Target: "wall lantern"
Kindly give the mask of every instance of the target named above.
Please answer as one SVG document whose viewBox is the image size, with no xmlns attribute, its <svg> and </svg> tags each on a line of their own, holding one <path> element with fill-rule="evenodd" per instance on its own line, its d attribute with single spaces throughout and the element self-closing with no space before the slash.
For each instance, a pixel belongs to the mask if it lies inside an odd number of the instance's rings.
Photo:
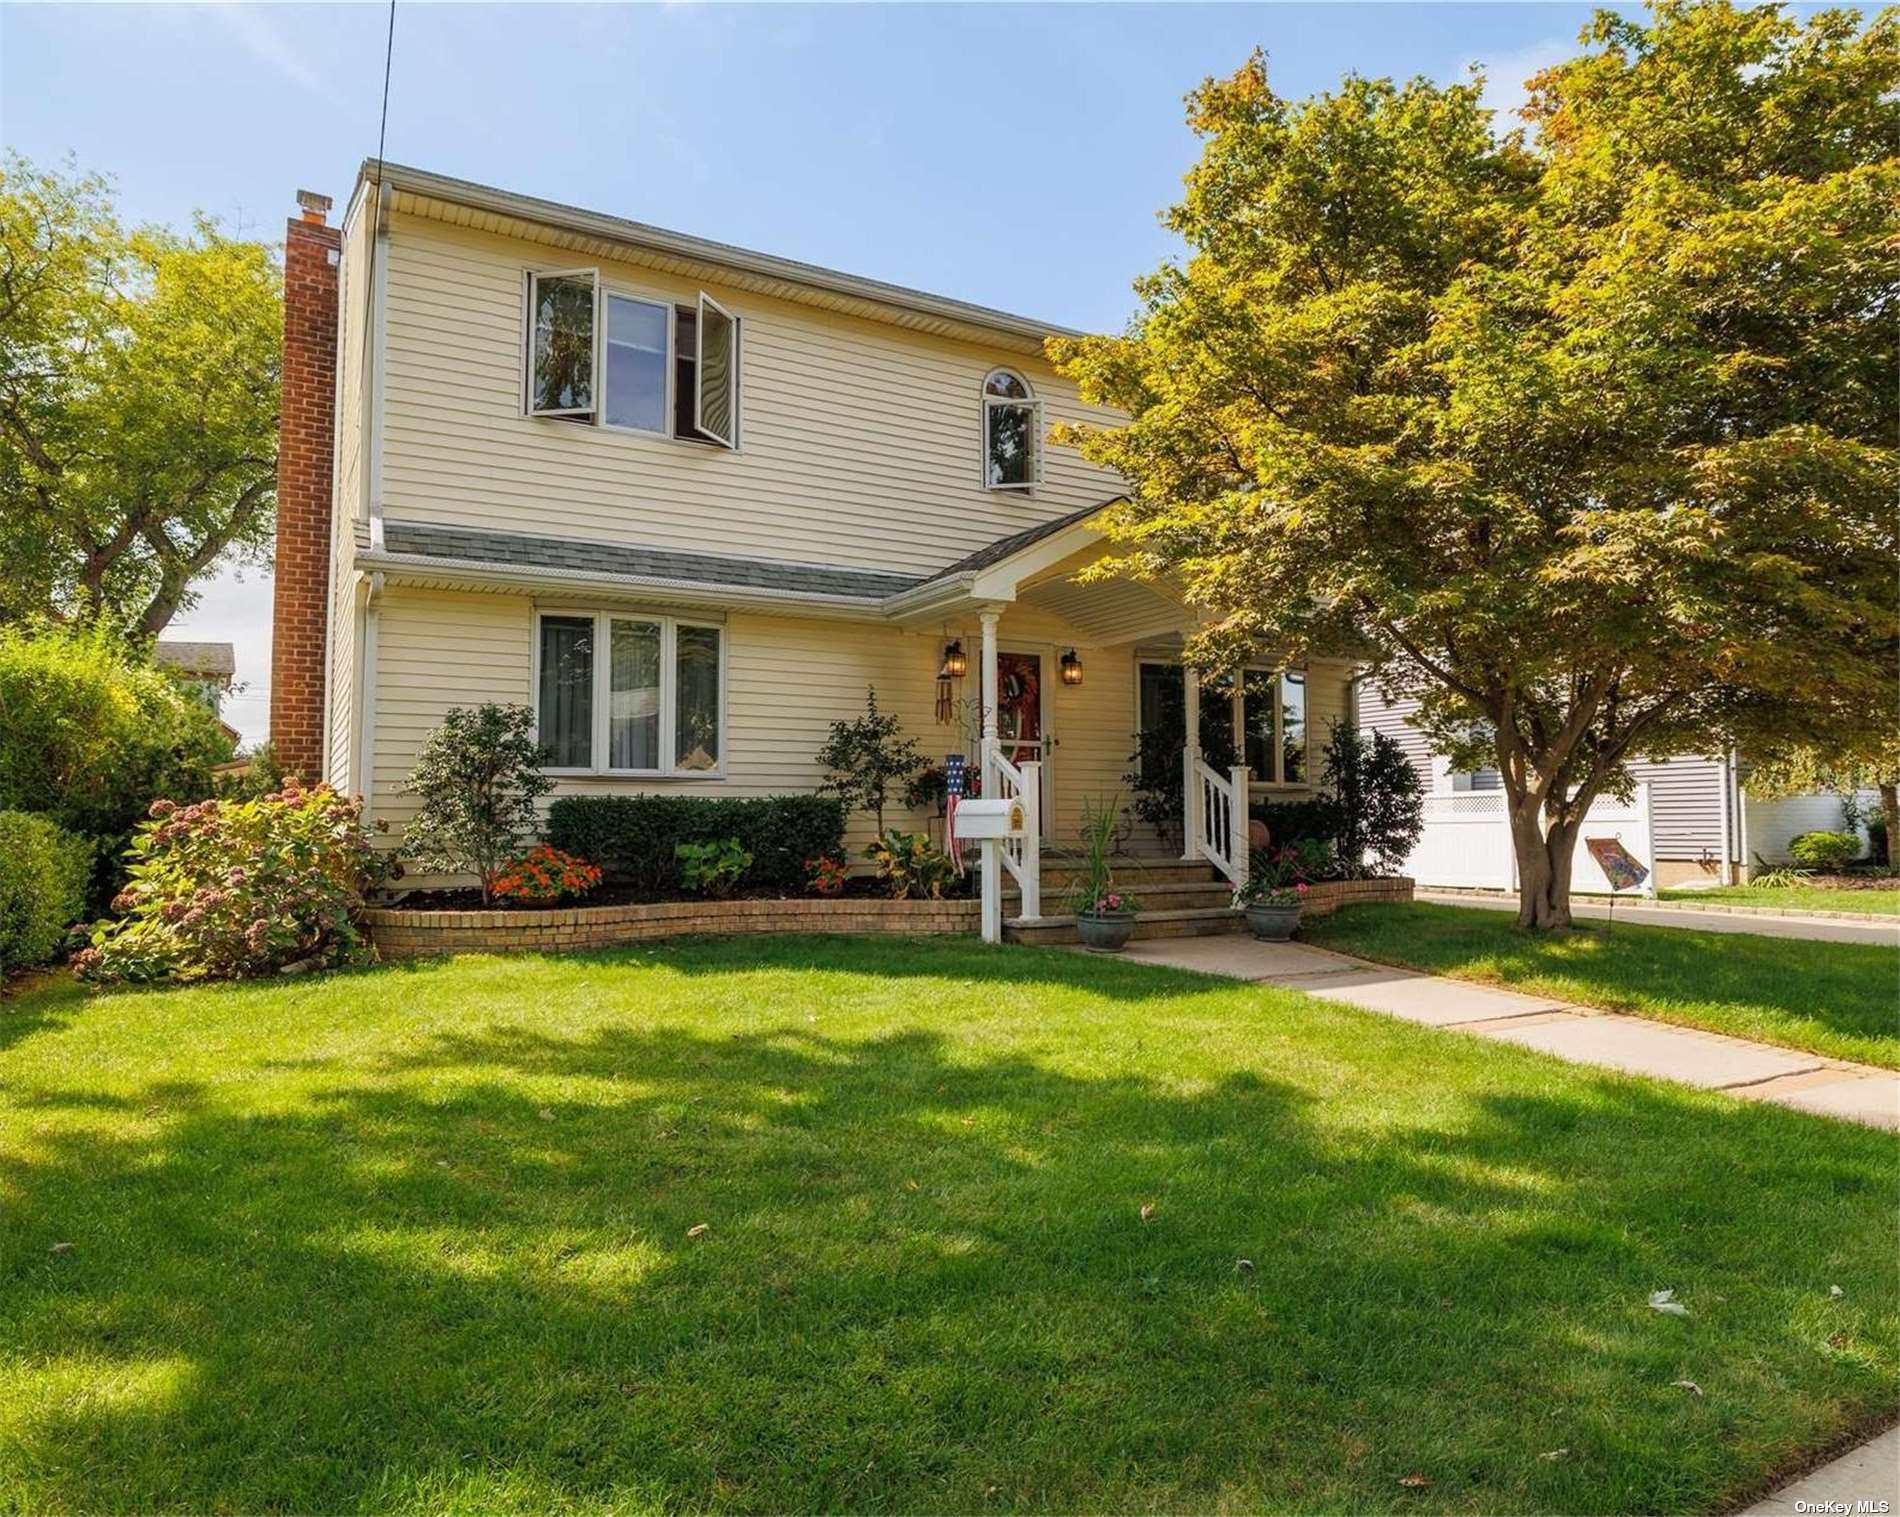
<svg viewBox="0 0 1900 1517">
<path fill-rule="evenodd" d="M 1075 650 L 1071 648 L 1063 653 L 1059 661 L 1059 670 L 1061 682 L 1069 686 L 1079 686 L 1083 683 L 1084 675 L 1083 665 Z"/>
<path fill-rule="evenodd" d="M 967 674 L 968 662 L 960 640 L 953 640 L 945 645 L 940 677 L 946 678 L 962 678 Z"/>
</svg>

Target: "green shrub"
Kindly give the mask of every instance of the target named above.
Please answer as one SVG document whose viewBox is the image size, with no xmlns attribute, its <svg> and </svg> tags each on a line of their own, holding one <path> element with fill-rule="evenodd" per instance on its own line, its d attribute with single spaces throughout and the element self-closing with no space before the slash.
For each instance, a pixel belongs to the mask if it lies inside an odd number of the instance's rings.
<svg viewBox="0 0 1900 1517">
<path fill-rule="evenodd" d="M 1853 861 L 1860 853 L 1860 841 L 1855 833 L 1818 830 L 1796 835 L 1789 844 L 1789 853 L 1797 863 L 1809 868 L 1835 868 Z"/>
<path fill-rule="evenodd" d="M 744 849 L 737 838 L 729 837 L 708 842 L 675 844 L 675 854 L 684 888 L 714 898 L 722 898 L 732 893 L 752 864 L 752 855 Z"/>
<path fill-rule="evenodd" d="M 0 976 L 50 959 L 70 926 L 84 915 L 94 851 L 92 842 L 59 827 L 43 816 L 17 811 L 0 811 Z"/>
<path fill-rule="evenodd" d="M 656 891 L 679 885 L 677 845 L 733 838 L 753 859 L 744 884 L 802 892 L 807 882 L 806 859 L 843 852 L 844 809 L 836 798 L 799 795 L 754 798 L 636 795 L 559 797 L 549 806 L 546 827 L 548 841 L 554 846 L 596 862 L 613 881 Z"/>
<path fill-rule="evenodd" d="M 1370 870 L 1386 874 L 1396 873 L 1416 845 L 1423 830 L 1423 784 L 1397 741 L 1383 733 L 1364 734 L 1354 723 L 1342 721 L 1332 725 L 1323 761 L 1321 781 L 1337 809 L 1337 825 L 1330 838 L 1340 871 L 1352 877 Z M 1275 837 L 1278 843 L 1305 841 L 1304 837 Z"/>
<path fill-rule="evenodd" d="M 954 874 L 954 866 L 949 856 L 934 846 L 925 833 L 907 833 L 892 828 L 865 848 L 865 855 L 877 864 L 879 877 L 884 880 L 893 899 L 940 899 Z"/>
<path fill-rule="evenodd" d="M 903 795 L 908 806 L 918 806 L 927 793 L 923 777 L 928 765 L 915 740 L 901 735 L 901 721 L 895 716 L 880 712 L 873 687 L 868 687 L 865 715 L 851 722 L 833 721 L 827 741 L 815 757 L 828 773 L 819 787 L 820 794 L 837 796 L 847 809 L 871 812 L 878 835 L 884 834 L 884 808 L 893 795 Z"/>
<path fill-rule="evenodd" d="M 74 956 L 73 967 L 81 977 L 102 982 L 247 978 L 276 972 L 288 966 L 333 967 L 365 960 L 371 952 L 355 926 L 364 891 L 378 878 L 380 860 L 359 823 L 360 802 L 344 800 L 326 787 L 305 791 L 292 779 L 281 792 L 238 803 L 211 799 L 186 808 L 158 800 L 134 839 L 129 883 L 112 904 L 124 916 L 96 924 L 90 946 Z"/>
<path fill-rule="evenodd" d="M 542 772 L 542 751 L 533 738 L 534 715 L 526 706 L 486 703 L 476 709 L 452 708 L 427 738 L 403 789 L 422 801 L 405 831 L 403 853 L 422 870 L 449 874 L 472 873 L 478 877 L 484 904 L 493 898 L 497 879 L 539 830 L 538 798 L 553 788 L 555 782 Z"/>
<path fill-rule="evenodd" d="M 117 869 L 126 840 L 155 798 L 195 801 L 212 793 L 212 767 L 230 758 L 233 744 L 212 710 L 174 676 L 145 662 L 138 648 L 101 626 L 0 627 L 0 809 L 40 813 L 67 831 L 99 840 L 94 900 L 102 904 L 121 877 Z"/>
<path fill-rule="evenodd" d="M 1268 847 L 1275 849 L 1310 840 L 1332 844 L 1344 828 L 1345 821 L 1341 808 L 1330 796 L 1320 795 L 1308 799 L 1292 800 L 1268 800 L 1255 804 L 1250 811 L 1251 818 L 1262 820 L 1269 830 Z"/>
</svg>

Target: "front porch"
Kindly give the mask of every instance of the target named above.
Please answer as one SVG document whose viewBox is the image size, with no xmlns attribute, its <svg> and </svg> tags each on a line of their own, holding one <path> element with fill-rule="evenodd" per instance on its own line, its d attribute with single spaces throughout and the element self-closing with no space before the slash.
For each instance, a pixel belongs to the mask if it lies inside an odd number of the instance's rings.
<svg viewBox="0 0 1900 1517">
<path fill-rule="evenodd" d="M 1315 730 L 1348 714 L 1351 664 L 1339 659 L 1282 671 L 1265 664 L 1238 678 L 1208 679 L 1181 656 L 1199 618 L 1167 585 L 1088 575 L 1107 550 L 1090 511 L 996 543 L 887 603 L 887 613 L 907 629 L 942 636 L 938 711 L 960 727 L 965 762 L 984 797 L 1021 800 L 1027 823 L 1023 838 L 1004 846 L 1005 886 L 984 924 L 985 936 L 1043 937 L 1074 928 L 1061 899 L 1072 879 L 1063 844 L 1078 833 L 1083 805 L 1121 799 L 1123 872 L 1151 929 L 1190 933 L 1236 930 L 1230 896 L 1247 880 L 1250 813 L 1265 800 L 1313 794 Z"/>
</svg>

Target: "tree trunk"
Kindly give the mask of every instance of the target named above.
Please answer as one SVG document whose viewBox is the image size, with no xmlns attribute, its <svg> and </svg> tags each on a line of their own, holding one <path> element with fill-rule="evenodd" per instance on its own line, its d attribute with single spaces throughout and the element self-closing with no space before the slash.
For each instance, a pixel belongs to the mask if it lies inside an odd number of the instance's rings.
<svg viewBox="0 0 1900 1517">
<path fill-rule="evenodd" d="M 1879 803 L 1885 826 L 1886 840 L 1886 864 L 1891 869 L 1900 863 L 1900 782 L 1886 782 L 1878 785 Z"/>
<path fill-rule="evenodd" d="M 1582 817 L 1551 828 L 1546 834 L 1534 804 L 1512 809 L 1511 826 L 1519 880 L 1518 926 L 1532 930 L 1565 930 L 1572 925 L 1570 895 L 1574 849 Z"/>
</svg>

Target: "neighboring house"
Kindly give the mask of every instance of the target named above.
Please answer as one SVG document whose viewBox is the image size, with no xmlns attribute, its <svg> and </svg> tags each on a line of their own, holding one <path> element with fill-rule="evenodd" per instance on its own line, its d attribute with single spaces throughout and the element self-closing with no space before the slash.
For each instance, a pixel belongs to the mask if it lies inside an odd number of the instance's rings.
<svg viewBox="0 0 1900 1517">
<path fill-rule="evenodd" d="M 1654 874 L 1659 887 L 1740 882 L 1761 862 L 1788 863 L 1788 842 L 1803 831 L 1843 829 L 1842 798 L 1822 793 L 1767 800 L 1748 795 L 1745 775 L 1730 755 L 1631 761 L 1630 770 L 1640 789 L 1637 800 L 1627 806 L 1601 802 L 1608 825 L 1585 832 L 1617 832 Z M 1467 847 L 1464 830 L 1494 812 L 1500 824 L 1504 813 L 1501 783 L 1496 770 L 1459 773 L 1429 748 L 1424 734 L 1410 721 L 1418 702 L 1405 699 L 1387 700 L 1372 678 L 1357 683 L 1355 706 L 1360 724 L 1398 740 L 1427 792 L 1427 832 L 1409 867 L 1423 885 L 1469 885 L 1500 866 L 1497 852 Z M 1871 790 L 1860 797 L 1870 814 L 1877 797 Z M 1579 857 L 1580 879 L 1590 872 Z"/>
<path fill-rule="evenodd" d="M 1043 835 L 1073 836 L 1084 803 L 1121 792 L 1146 702 L 1184 699 L 1179 649 L 1196 616 L 1164 588 L 1123 580 L 1078 584 L 1074 575 L 1105 551 L 1093 521 L 1120 481 L 1046 439 L 1053 422 L 1115 419 L 1085 405 L 1042 355 L 1049 324 L 395 165 L 365 165 L 341 228 L 325 225 L 326 198 L 304 194 L 286 243 L 286 333 L 271 728 L 283 764 L 366 796 L 369 813 L 399 829 L 412 810 L 401 789 L 423 741 L 451 707 L 493 701 L 530 704 L 562 794 L 754 795 L 812 790 L 823 776 L 814 758 L 832 722 L 860 714 L 868 685 L 930 755 L 961 751 L 983 765 L 991 795 L 1024 786 Z M 1347 712 L 1352 665 L 1344 658 L 1251 679 L 1231 714 L 1249 729 L 1249 796 L 1308 794 L 1328 724 Z M 1190 846 L 1236 873 L 1233 775 L 1208 771 L 1195 754 L 1184 789 L 1193 811 Z"/>
<path fill-rule="evenodd" d="M 229 692 L 235 673 L 235 651 L 232 643 L 159 639 L 154 646 L 153 662 L 177 673 L 214 713 L 221 713 L 223 697 Z M 241 735 L 220 717 L 220 725 L 235 742 Z"/>
</svg>

